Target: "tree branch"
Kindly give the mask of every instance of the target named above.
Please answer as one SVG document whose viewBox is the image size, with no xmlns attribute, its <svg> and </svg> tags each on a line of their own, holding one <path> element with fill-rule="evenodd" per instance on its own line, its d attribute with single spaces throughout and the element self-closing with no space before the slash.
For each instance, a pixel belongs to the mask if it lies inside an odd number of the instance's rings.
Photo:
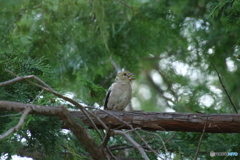
<svg viewBox="0 0 240 160">
<path fill-rule="evenodd" d="M 6 132 L 2 135 L 0 136 L 0 140 L 2 140 L 6 138 L 11 134 L 14 132 L 18 131 L 21 127 L 23 124 L 26 117 L 32 109 L 30 109 L 32 108 L 28 106 L 28 107 L 24 109 L 24 111 L 18 123 L 15 127 L 13 127 Z"/>
<path fill-rule="evenodd" d="M 76 122 L 73 118 L 71 114 L 70 115 L 66 108 L 61 106 L 57 107 L 49 106 L 51 107 L 31 104 L 27 104 L 7 101 L 0 101 L 0 111 L 15 111 L 20 112 L 29 108 L 32 109 L 26 113 L 35 114 L 37 114 L 51 116 L 57 116 L 61 119 L 63 120 L 66 125 L 79 140 L 86 149 L 90 154 L 92 158 L 97 160 L 101 157 L 103 159 L 108 159 L 104 153 L 104 149 L 98 147 L 98 146 L 87 132 L 85 128 L 78 124 Z"/>
<path fill-rule="evenodd" d="M 162 147 L 161 147 L 158 149 L 156 150 L 162 150 L 160 149 L 165 148 L 165 152 L 166 150 L 165 144 L 170 140 L 176 135 L 176 132 L 164 142 L 163 143 Z"/>
<path fill-rule="evenodd" d="M 62 118 L 67 125 L 71 131 L 77 138 L 82 144 L 94 160 L 105 159 L 110 159 L 106 156 L 109 155 L 105 153 L 104 148 L 96 147 L 98 146 L 96 143 L 88 133 L 86 129 L 82 126 L 77 123 L 65 107 L 62 107 L 62 113 L 61 120 Z"/>
<path fill-rule="evenodd" d="M 153 112 L 133 111 L 129 112 L 119 111 L 107 111 L 108 113 L 104 112 L 100 110 L 101 111 L 90 111 L 98 117 L 106 125 L 112 128 L 125 129 L 132 129 L 128 126 L 130 125 L 134 128 L 140 128 L 143 130 L 148 130 L 171 131 L 194 132 L 198 132 L 202 133 L 202 128 L 204 128 L 206 117 L 208 117 L 205 133 L 240 133 L 240 127 L 239 129 L 240 119 L 240 114 L 211 114 L 193 113 L 161 112 Z M 43 106 L 31 104 L 27 106 L 31 106 L 32 110 L 29 114 L 39 114 L 49 116 L 56 116 L 60 117 L 62 111 L 61 106 L 56 107 L 52 106 Z M 22 103 L 7 101 L 0 101 L 0 111 L 11 111 L 22 112 L 26 108 L 26 104 Z M 84 124 L 90 128 L 93 128 L 92 123 L 88 121 L 88 120 L 82 112 L 78 111 L 70 111 L 71 116 L 81 119 Z M 95 119 L 92 120 L 99 129 L 105 129 L 99 121 Z M 68 126 L 64 124 L 63 128 L 68 128 Z M 119 119 L 126 122 L 122 123 Z M 110 113 L 111 115 L 107 114 Z M 111 116 L 114 115 L 115 117 Z"/>
<path fill-rule="evenodd" d="M 135 128 L 140 128 L 144 130 L 148 130 L 169 131 L 194 132 L 198 132 L 202 133 L 202 128 L 204 128 L 206 117 L 208 117 L 208 121 L 206 127 L 205 133 L 240 133 L 240 127 L 239 129 L 240 119 L 240 115 L 236 114 L 213 114 L 191 113 L 165 112 L 154 112 L 132 111 L 125 112 L 123 111 L 107 111 L 108 113 L 101 111 L 92 111 L 107 125 L 111 126 L 111 128 L 126 129 L 131 129 L 129 125 Z M 83 123 L 84 123 L 91 128 L 91 124 L 88 123 L 84 117 L 81 112 L 74 112 L 74 111 L 70 113 L 75 117 L 77 117 L 81 119 Z M 94 121 L 98 128 L 102 130 L 101 124 L 95 121 Z M 125 120 L 125 123 L 120 122 Z"/>
<path fill-rule="evenodd" d="M 165 142 L 164 142 L 162 138 L 159 134 L 155 133 L 154 133 L 147 131 L 141 130 L 144 132 L 150 134 L 152 134 L 159 138 L 162 142 L 163 146 L 165 150 L 165 153 L 169 152 L 168 151 L 165 144 L 167 143 Z M 152 148 L 149 144 L 145 143 L 148 147 L 149 148 L 150 148 L 152 152 L 156 154 L 158 156 L 160 155 L 154 150 Z"/>
<path fill-rule="evenodd" d="M 6 70 L 7 72 L 17 77 L 13 79 L 5 82 L 1 82 L 0 85 L 1 86 L 9 85 L 10 84 L 20 81 L 25 80 L 29 83 L 38 87 L 42 88 L 42 89 L 50 92 L 56 96 L 65 100 L 71 103 L 80 109 L 91 123 L 92 123 L 93 127 L 95 128 L 97 133 L 99 134 L 100 138 L 102 138 L 102 137 L 96 126 L 93 121 L 90 117 L 87 110 L 80 104 L 74 100 L 65 96 L 62 95 L 58 93 L 47 84 L 39 78 L 33 75 L 20 77 L 14 73 L 7 69 Z M 43 85 L 40 85 L 28 80 L 29 79 L 33 79 Z M 96 116 L 94 116 L 97 120 L 98 121 L 103 124 Z"/>
<path fill-rule="evenodd" d="M 149 160 L 149 159 L 146 153 L 140 144 L 137 143 L 130 135 L 125 132 L 117 130 L 114 130 L 114 133 L 117 134 L 125 136 L 126 139 L 137 149 L 145 160 Z"/>
<path fill-rule="evenodd" d="M 229 94 L 228 93 L 228 92 L 225 86 L 222 81 L 220 74 L 217 69 L 215 65 L 212 63 L 212 64 L 214 68 L 217 73 L 217 75 L 222 86 L 222 87 L 224 90 L 233 108 L 236 114 L 237 112 L 238 114 L 238 112 L 235 105 L 234 104 Z"/>
<path fill-rule="evenodd" d="M 158 153 L 155 152 L 149 144 L 148 146 L 148 144 L 144 139 L 136 130 L 137 129 L 133 129 L 135 128 L 130 124 L 122 120 L 116 116 L 109 112 L 105 110 L 103 110 L 101 111 L 109 114 L 109 115 L 115 118 L 119 121 L 128 126 L 131 130 L 132 131 L 137 134 L 137 135 L 145 144 L 157 157 L 159 157 Z M 103 144 L 106 144 L 108 140 L 109 138 L 111 138 L 106 136 L 104 140 Z"/>
<path fill-rule="evenodd" d="M 203 131 L 200 137 L 198 145 L 194 159 L 195 160 L 197 160 L 197 157 L 202 143 L 202 139 L 205 132 L 207 122 L 208 118 L 207 116 L 206 118 L 205 124 L 203 130 Z"/>
</svg>

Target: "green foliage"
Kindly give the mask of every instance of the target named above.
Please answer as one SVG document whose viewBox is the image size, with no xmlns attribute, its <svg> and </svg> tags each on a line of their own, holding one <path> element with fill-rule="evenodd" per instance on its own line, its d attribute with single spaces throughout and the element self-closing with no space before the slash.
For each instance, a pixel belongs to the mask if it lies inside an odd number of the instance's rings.
<svg viewBox="0 0 240 160">
<path fill-rule="evenodd" d="M 49 117 L 32 115 L 28 115 L 23 126 L 21 130 L 5 140 L 1 141 L 1 145 L 0 149 L 3 156 L 6 152 L 11 158 L 11 154 L 18 154 L 20 148 L 34 150 L 34 149 L 40 153 L 44 153 L 44 157 L 45 156 L 49 157 L 46 159 L 54 159 L 50 157 L 56 157 L 56 152 L 60 151 L 58 146 L 61 142 L 61 136 L 60 131 L 61 124 L 58 119 Z M 39 77 L 45 77 L 46 83 L 54 80 L 54 77 L 50 77 L 51 74 L 49 65 L 43 63 L 44 59 L 43 58 L 37 59 L 28 58 L 24 57 L 24 53 L 20 57 L 18 53 L 0 53 L 1 61 L 1 67 L 0 78 L 1 82 L 9 80 L 16 77 L 10 73 L 14 73 L 20 76 L 35 75 Z M 1 100 L 13 101 L 27 103 L 35 103 L 41 105 L 50 105 L 50 98 L 52 98 L 49 93 L 42 93 L 40 88 L 31 85 L 25 81 L 21 81 L 16 83 L 2 87 L 1 88 L 1 92 L 0 94 Z M 22 114 L 18 114 L 11 112 L 1 112 L 0 120 L 1 119 L 0 125 L 5 127 L 1 127 L 1 133 L 3 133 L 17 124 Z M 37 97 L 41 94 L 42 98 Z"/>
<path fill-rule="evenodd" d="M 50 77 L 45 79 L 47 83 L 49 80 L 53 80 L 50 76 L 50 69 L 49 71 L 50 66 L 48 65 L 43 64 L 43 58 L 36 60 L 32 59 L 29 57 L 27 58 L 23 56 L 25 55 L 19 57 L 19 53 L 2 53 L 0 56 L 1 61 L 0 65 L 1 69 L 0 75 L 0 79 L 2 82 L 5 81 L 15 78 L 15 75 L 11 75 L 10 71 L 11 72 L 16 74 L 19 76 L 35 75 L 41 78 L 42 77 Z M 4 100 L 9 100 L 21 102 L 28 102 L 32 100 L 33 100 L 40 90 L 40 88 L 34 87 L 25 81 L 21 81 L 21 82 L 16 83 L 2 87 L 1 88 L 2 92 L 0 94 L 1 99 Z"/>
<path fill-rule="evenodd" d="M 178 1 L 174 0 L 148 1 L 131 1 L 95 0 L 85 1 L 72 0 L 52 1 L 47 0 L 39 1 L 27 1 L 1 1 L 0 36 L 0 82 L 6 81 L 15 77 L 10 71 L 20 76 L 35 75 L 39 77 L 56 90 L 64 94 L 68 92 L 73 93 L 75 99 L 80 102 L 91 105 L 97 104 L 101 106 L 107 89 L 114 80 L 117 70 L 123 68 L 129 70 L 137 75 L 137 79 L 134 85 L 133 99 L 133 107 L 147 111 L 165 111 L 215 113 L 235 113 L 226 95 L 223 91 L 215 70 L 212 64 L 216 66 L 222 78 L 224 84 L 235 105 L 239 107 L 239 65 L 239 61 L 236 56 L 239 56 L 239 15 L 240 3 L 236 0 L 224 1 L 204 0 L 194 1 L 188 0 Z M 32 148 L 52 159 L 64 159 L 60 151 L 71 153 L 68 159 L 87 159 L 88 156 L 81 145 L 71 133 L 63 133 L 58 119 L 34 115 L 27 117 L 25 124 L 21 130 L 7 139 L 0 142 L 0 149 L 2 156 L 7 152 L 10 160 L 12 154 L 18 154 L 18 148 Z M 24 81 L 4 86 L 0 88 L 0 99 L 5 100 L 51 106 L 63 103 L 51 94 Z M 166 144 L 167 152 L 162 149 L 158 151 L 161 156 L 170 157 L 176 159 L 193 159 L 198 144 L 200 133 L 178 133 Z M 210 159 L 209 152 L 213 150 L 217 152 L 239 151 L 238 134 L 205 134 L 199 155 L 203 159 Z M 124 156 L 128 155 L 133 158 L 141 158 L 137 150 L 133 148 L 123 137 L 117 136 L 109 142 L 110 147 L 119 144 L 131 148 L 127 150 L 115 150 L 114 154 Z M 6 131 L 17 123 L 21 115 L 11 112 L 0 112 L 0 134 Z M 142 131 L 141 134 L 156 150 L 162 146 L 162 140 Z M 155 132 L 166 141 L 173 134 L 166 132 Z M 90 134 L 100 143 L 97 133 L 94 131 Z M 137 135 L 133 134 L 134 139 L 143 144 Z M 155 155 L 148 154 L 151 159 L 157 159 Z M 70 109 L 75 107 L 66 104 Z M 54 103 L 50 103 L 52 99 L 56 99 Z M 222 157 L 214 157 L 218 160 Z"/>
</svg>

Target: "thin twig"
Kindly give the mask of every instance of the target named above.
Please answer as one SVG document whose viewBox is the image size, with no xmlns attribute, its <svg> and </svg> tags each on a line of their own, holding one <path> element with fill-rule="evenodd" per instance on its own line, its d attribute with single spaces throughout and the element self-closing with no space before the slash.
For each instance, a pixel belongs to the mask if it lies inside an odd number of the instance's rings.
<svg viewBox="0 0 240 160">
<path fill-rule="evenodd" d="M 113 57 L 110 57 L 110 61 L 114 67 L 116 71 L 116 72 L 120 71 L 120 68 L 117 64 L 112 58 Z"/>
<path fill-rule="evenodd" d="M 129 5 L 125 2 L 122 0 L 116 0 L 118 1 L 123 5 L 129 8 L 133 11 L 136 11 L 133 9 L 135 8 Z"/>
<path fill-rule="evenodd" d="M 2 135 L 0 136 L 0 140 L 3 140 L 4 139 L 14 132 L 18 131 L 21 127 L 23 124 L 26 117 L 29 113 L 31 110 L 32 112 L 32 108 L 31 107 L 27 107 L 24 111 L 18 123 L 15 127 L 13 127 L 6 132 Z"/>
<path fill-rule="evenodd" d="M 230 102 L 233 107 L 235 112 L 238 114 L 238 112 L 235 105 L 234 104 L 232 100 L 225 87 L 225 86 L 222 81 L 220 74 L 217 69 L 215 65 L 212 63 L 212 64 L 214 68 L 217 73 L 219 80 L 227 96 Z"/>
<path fill-rule="evenodd" d="M 162 142 L 163 146 L 165 150 L 165 153 L 169 152 L 168 151 L 166 147 L 165 143 L 160 135 L 158 135 L 158 134 L 147 131 L 145 131 L 141 129 L 141 131 L 149 134 L 152 134 L 158 137 Z M 155 150 L 155 152 L 156 152 L 156 151 Z"/>
<path fill-rule="evenodd" d="M 109 147 L 109 149 L 114 151 L 115 150 L 120 150 L 131 149 L 134 147 L 132 145 L 126 144 L 120 144 L 122 145 L 117 144 L 115 145 L 113 145 Z"/>
<path fill-rule="evenodd" d="M 102 120 L 100 120 L 100 118 L 98 116 L 91 112 L 87 110 L 85 111 L 89 113 L 88 114 L 92 115 L 92 117 L 96 118 L 101 124 L 105 130 L 106 130 L 110 129 L 105 125 L 105 122 L 104 124 Z"/>
<path fill-rule="evenodd" d="M 159 150 L 161 150 L 164 146 L 165 148 L 165 144 L 175 136 L 177 132 L 176 132 L 164 142 L 163 146 L 158 149 Z"/>
<path fill-rule="evenodd" d="M 15 79 L 17 80 L 15 81 L 20 81 L 24 79 L 28 82 L 30 81 L 26 80 L 27 79 L 34 79 L 39 82 L 45 87 L 50 89 L 53 90 L 52 88 L 39 78 L 37 76 L 33 75 L 32 75 L 21 77 L 11 71 L 7 69 L 5 69 L 5 71 L 17 77 Z M 12 80 L 14 80 L 13 78 Z"/>
<path fill-rule="evenodd" d="M 208 118 L 208 113 L 205 121 L 205 123 L 202 134 L 201 134 L 198 145 L 195 155 L 194 160 L 197 160 L 197 157 L 202 143 L 202 139 L 205 132 L 207 122 Z"/>
<path fill-rule="evenodd" d="M 42 89 L 39 93 L 31 102 L 32 103 L 34 103 L 37 99 L 43 92 L 45 90 Z"/>
<path fill-rule="evenodd" d="M 0 117 L 4 117 L 17 116 L 23 113 L 21 112 L 20 112 L 16 114 L 12 114 L 2 115 Z"/>
<path fill-rule="evenodd" d="M 128 140 L 140 153 L 145 160 L 150 160 L 147 155 L 146 153 L 140 144 L 137 143 L 130 135 L 125 132 L 117 130 L 114 130 L 114 133 L 117 134 L 125 136 L 126 140 L 127 138 Z"/>
<path fill-rule="evenodd" d="M 141 135 L 136 131 L 135 133 L 139 136 L 140 139 L 144 142 L 148 149 L 152 150 L 151 151 L 152 152 L 158 157 L 162 159 L 165 159 L 161 157 L 160 156 L 154 149 L 152 149 L 152 147 L 144 140 L 146 139 L 143 139 Z M 161 140 L 163 139 L 159 136 Z M 165 146 L 166 151 L 167 151 L 166 147 Z M 164 144 L 162 145 L 166 146 Z M 143 130 L 142 129 L 142 131 L 143 131 Z M 167 153 L 168 152 L 166 152 L 166 153 Z"/>
</svg>

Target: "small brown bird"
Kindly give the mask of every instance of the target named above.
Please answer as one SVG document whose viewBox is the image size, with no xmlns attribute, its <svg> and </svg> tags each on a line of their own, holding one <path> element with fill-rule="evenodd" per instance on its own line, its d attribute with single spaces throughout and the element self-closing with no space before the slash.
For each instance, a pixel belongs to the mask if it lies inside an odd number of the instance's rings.
<svg viewBox="0 0 240 160">
<path fill-rule="evenodd" d="M 132 92 L 131 81 L 135 79 L 134 74 L 128 71 L 124 71 L 122 72 L 117 74 L 117 76 L 114 83 L 112 84 L 108 90 L 105 101 L 104 105 L 104 109 L 111 110 L 124 110 L 125 107 L 129 104 L 131 100 Z"/>
</svg>

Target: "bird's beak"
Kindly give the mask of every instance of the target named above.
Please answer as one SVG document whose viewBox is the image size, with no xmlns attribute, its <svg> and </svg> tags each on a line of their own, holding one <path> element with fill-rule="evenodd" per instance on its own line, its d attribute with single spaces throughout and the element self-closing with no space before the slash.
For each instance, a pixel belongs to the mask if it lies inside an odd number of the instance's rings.
<svg viewBox="0 0 240 160">
<path fill-rule="evenodd" d="M 135 80 L 137 78 L 133 77 L 136 75 L 132 73 L 131 72 L 128 76 L 129 80 L 132 81 L 130 80 Z"/>
</svg>

